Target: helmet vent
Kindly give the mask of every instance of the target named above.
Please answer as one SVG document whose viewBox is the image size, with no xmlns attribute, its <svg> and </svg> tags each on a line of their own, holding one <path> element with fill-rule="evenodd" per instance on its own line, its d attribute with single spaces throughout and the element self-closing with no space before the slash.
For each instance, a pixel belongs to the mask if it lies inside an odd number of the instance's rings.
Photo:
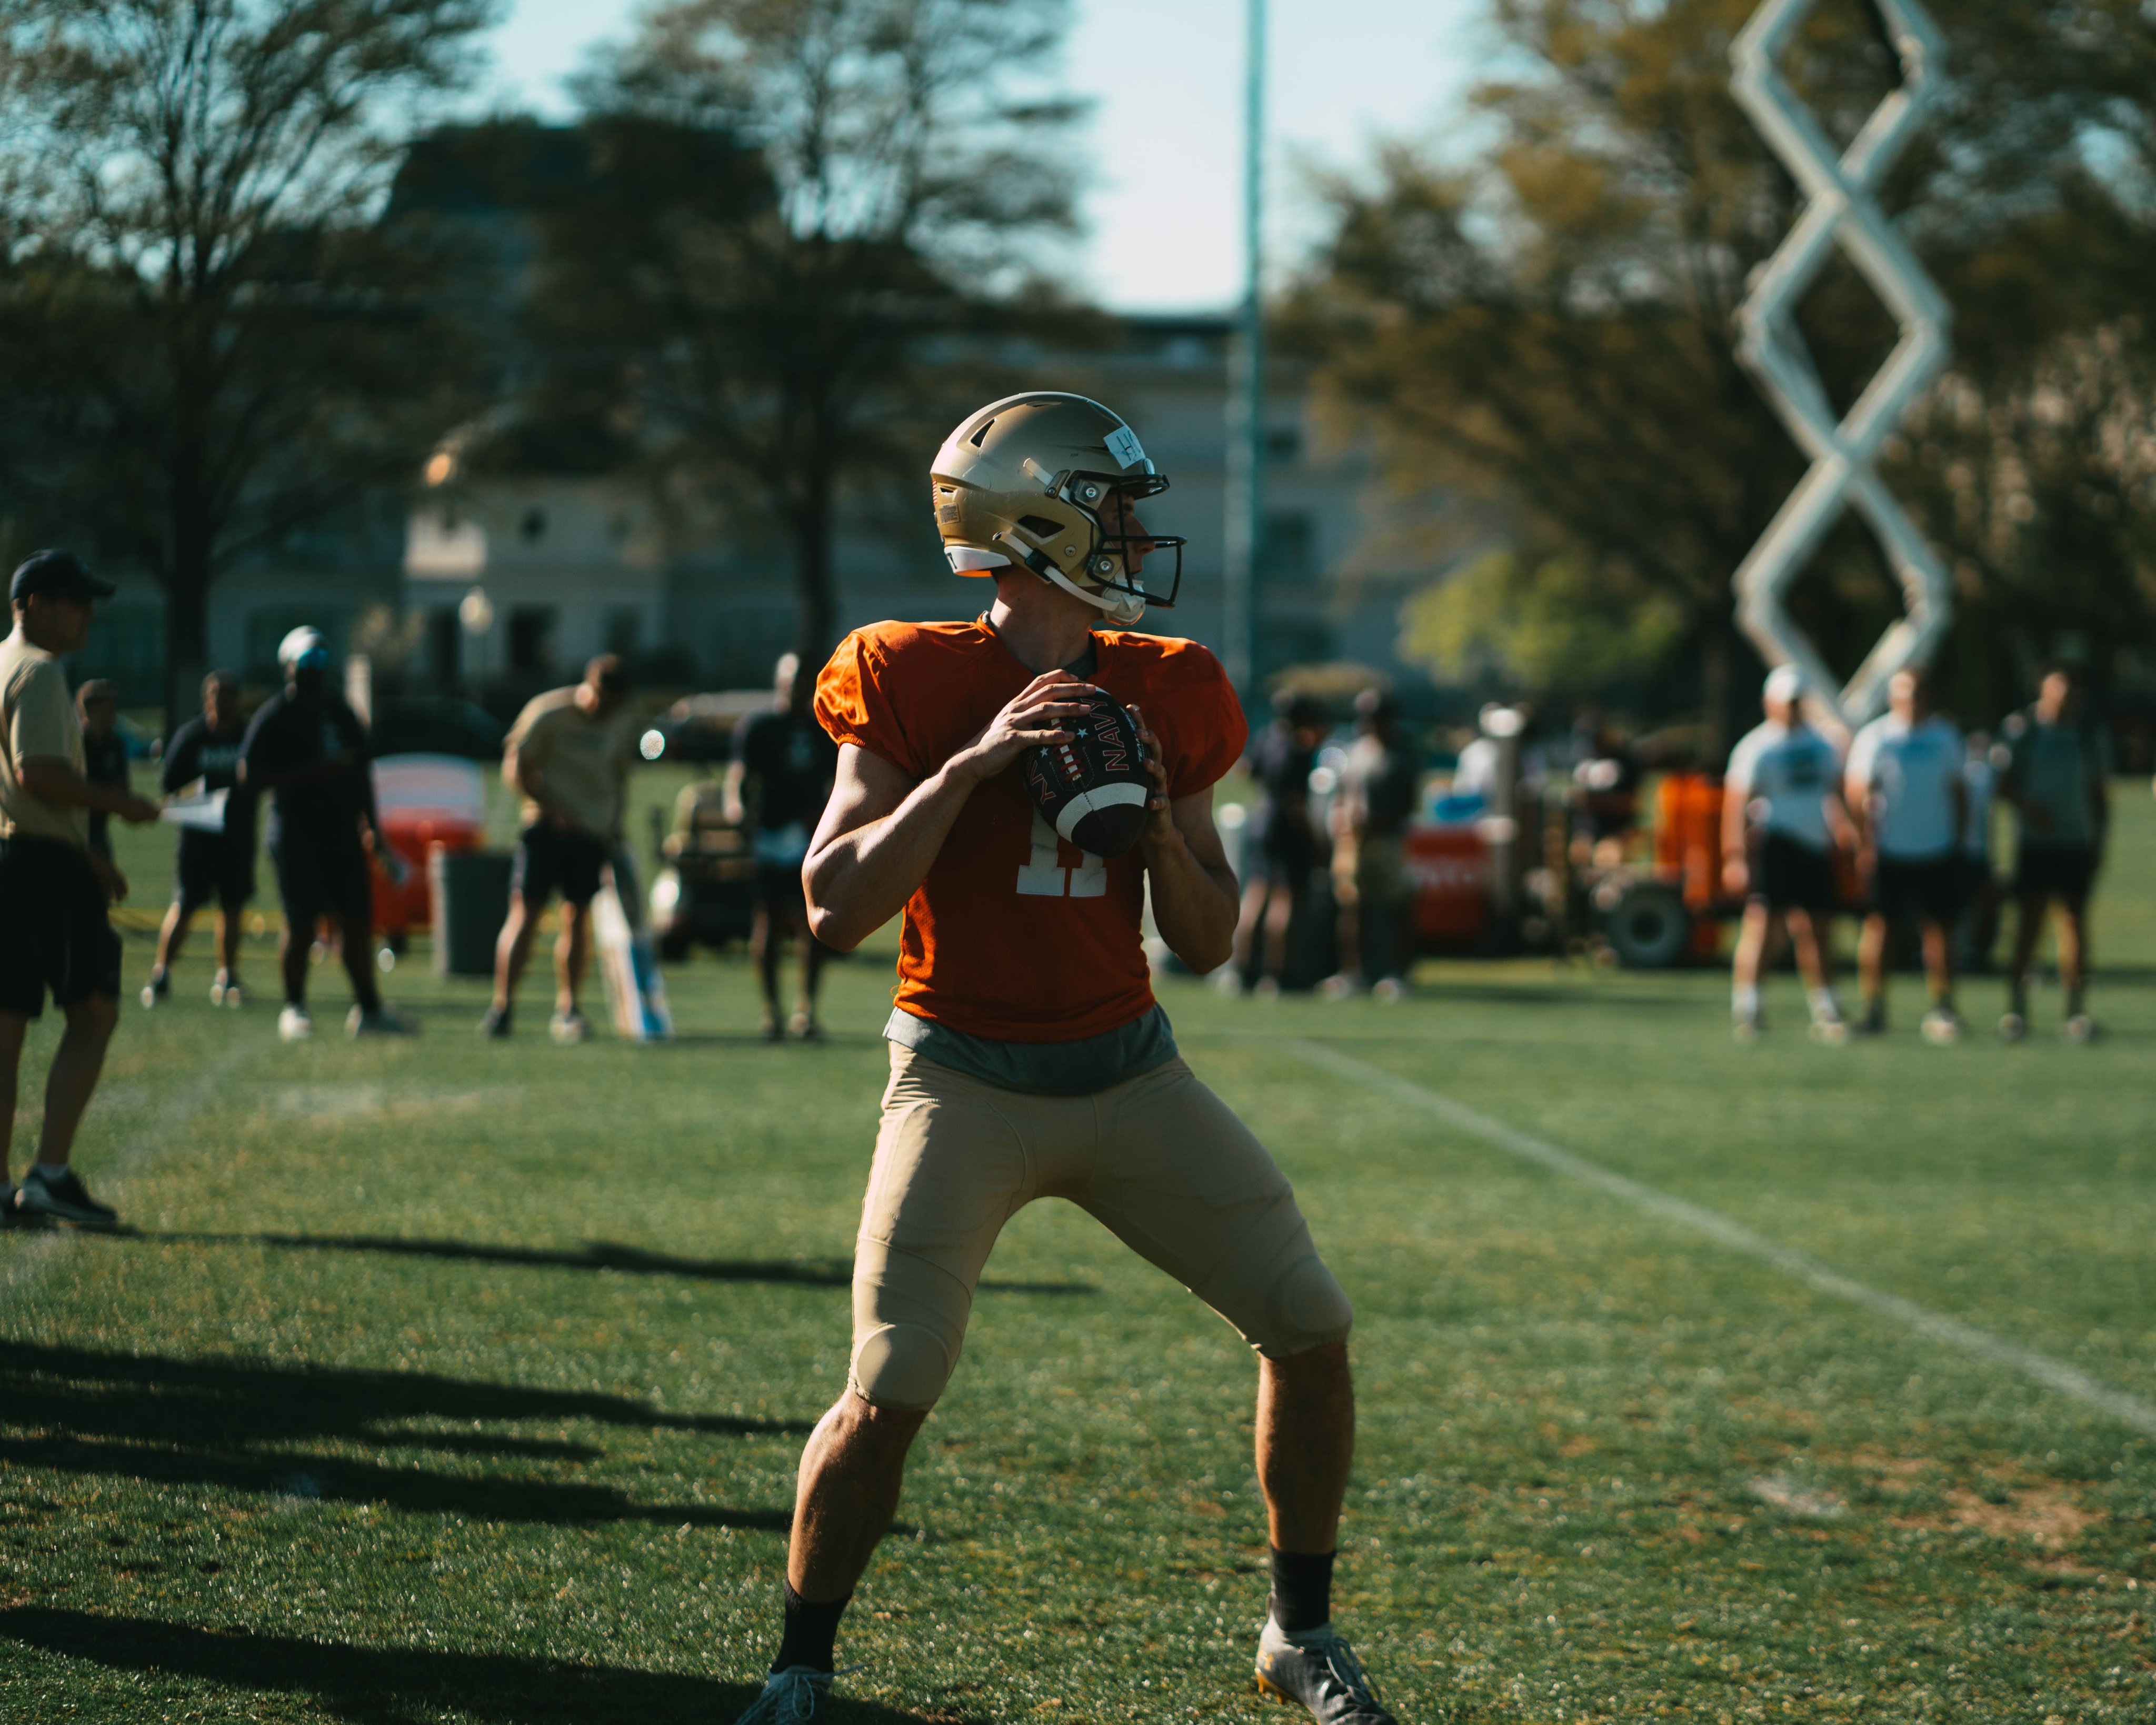
<svg viewBox="0 0 2156 1725">
<path fill-rule="evenodd" d="M 968 441 L 976 448 L 982 447 L 986 435 L 995 422 L 994 418 L 990 418 L 981 425 Z"/>
<path fill-rule="evenodd" d="M 1019 518 L 1018 525 L 1037 538 L 1052 537 L 1061 531 L 1060 523 L 1036 516 L 1029 515 Z"/>
</svg>

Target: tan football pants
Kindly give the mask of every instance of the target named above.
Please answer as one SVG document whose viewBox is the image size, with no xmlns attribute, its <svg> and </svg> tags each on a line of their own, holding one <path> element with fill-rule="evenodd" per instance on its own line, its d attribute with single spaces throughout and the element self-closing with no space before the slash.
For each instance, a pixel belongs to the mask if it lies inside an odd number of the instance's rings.
<svg viewBox="0 0 2156 1725">
<path fill-rule="evenodd" d="M 865 1203 L 854 1273 L 851 1386 L 878 1407 L 923 1410 L 937 1402 L 957 1362 L 975 1286 L 1004 1224 L 1024 1205 L 1041 1196 L 1067 1199 L 1088 1212 L 1137 1252 L 1192 1291 L 1266 1358 L 1283 1358 L 1347 1337 L 1353 1317 L 1345 1293 L 1318 1255 L 1288 1182 L 1256 1139 L 1179 1058 L 1097 1094 L 1070 1098 L 1022 1094 L 968 1076 L 893 1043 L 878 1142 Z"/>
</svg>

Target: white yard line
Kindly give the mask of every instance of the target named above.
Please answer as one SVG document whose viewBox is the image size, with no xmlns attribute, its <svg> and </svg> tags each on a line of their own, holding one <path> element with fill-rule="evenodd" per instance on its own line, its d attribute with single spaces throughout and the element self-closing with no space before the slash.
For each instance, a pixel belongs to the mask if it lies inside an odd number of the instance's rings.
<svg viewBox="0 0 2156 1725">
<path fill-rule="evenodd" d="M 113 1154 L 95 1158 L 95 1191 L 102 1193 L 108 1183 L 124 1180 L 133 1168 L 170 1144 L 218 1095 L 236 1068 L 262 1046 L 257 1037 L 235 1040 L 143 1122 L 134 1134 Z M 51 1266 L 70 1241 L 71 1230 L 49 1227 L 26 1237 L 18 1235 L 9 1242 L 4 1260 L 0 1260 L 0 1294 L 19 1292 Z M 34 1154 L 34 1146 L 18 1144 L 18 1168 L 25 1167 Z M 93 1096 L 90 1117 L 94 1118 L 98 1102 Z"/>
<path fill-rule="evenodd" d="M 1425 1086 L 1320 1043 L 1298 1039 L 1265 1038 L 1310 1064 L 1366 1090 L 1381 1092 L 1499 1149 L 1610 1194 L 1790 1275 L 1817 1291 L 1854 1302 L 1921 1334 L 2093 1407 L 2147 1435 L 2156 1435 L 2156 1405 L 2120 1391 L 2057 1359 L 2018 1346 L 1911 1301 L 1855 1281 L 1802 1252 L 1773 1241 L 1724 1215 L 1624 1177 L 1548 1141 L 1517 1129 Z"/>
</svg>

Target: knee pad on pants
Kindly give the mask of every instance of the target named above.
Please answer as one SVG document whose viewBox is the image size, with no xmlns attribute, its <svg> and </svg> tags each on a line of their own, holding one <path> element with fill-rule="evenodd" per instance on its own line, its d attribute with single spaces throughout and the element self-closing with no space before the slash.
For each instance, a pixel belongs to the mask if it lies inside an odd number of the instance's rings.
<svg viewBox="0 0 2156 1725">
<path fill-rule="evenodd" d="M 1291 1265 L 1276 1281 L 1269 1303 L 1273 1321 L 1270 1335 L 1252 1339 L 1257 1352 L 1268 1358 L 1284 1358 L 1345 1339 L 1353 1327 L 1353 1307 L 1342 1288 L 1322 1259 L 1313 1253 Z"/>
<path fill-rule="evenodd" d="M 853 1292 L 853 1347 L 850 1379 L 855 1392 L 875 1406 L 909 1411 L 926 1410 L 936 1404 L 957 1363 L 970 1307 L 969 1291 L 940 1268 L 907 1253 L 892 1251 L 880 1242 L 865 1239 L 858 1242 Z"/>
<path fill-rule="evenodd" d="M 935 1405 L 955 1367 L 955 1358 L 935 1332 L 911 1324 L 887 1324 L 870 1330 L 860 1337 L 854 1348 L 850 1380 L 855 1393 L 876 1407 L 909 1411 L 925 1410 Z"/>
</svg>

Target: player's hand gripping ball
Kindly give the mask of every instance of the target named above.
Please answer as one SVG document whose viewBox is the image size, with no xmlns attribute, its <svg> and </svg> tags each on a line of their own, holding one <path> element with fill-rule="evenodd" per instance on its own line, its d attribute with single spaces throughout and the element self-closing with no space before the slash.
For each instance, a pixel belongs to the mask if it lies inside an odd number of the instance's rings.
<svg viewBox="0 0 2156 1725">
<path fill-rule="evenodd" d="M 1044 817 L 1061 837 L 1096 857 L 1118 857 L 1137 843 L 1147 823 L 1148 802 L 1155 789 L 1136 721 L 1122 706 L 1104 692 L 1095 690 L 1078 697 L 1087 707 L 1085 715 L 1060 721 L 1070 734 L 1060 742 L 1035 747 L 1024 757 L 1024 778 Z"/>
</svg>

